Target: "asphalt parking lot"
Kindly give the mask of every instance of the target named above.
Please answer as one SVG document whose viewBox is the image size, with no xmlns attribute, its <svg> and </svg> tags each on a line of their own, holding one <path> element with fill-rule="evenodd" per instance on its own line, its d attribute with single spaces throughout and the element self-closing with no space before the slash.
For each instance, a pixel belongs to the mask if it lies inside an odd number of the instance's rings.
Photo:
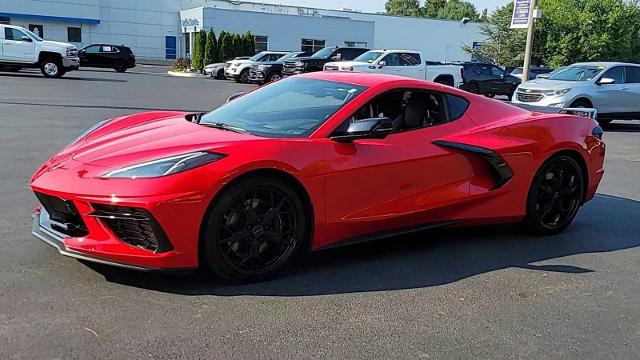
<svg viewBox="0 0 640 360">
<path fill-rule="evenodd" d="M 585 206 L 569 231 L 557 237 L 537 238 L 522 234 L 513 226 L 421 233 L 400 238 L 312 254 L 283 278 L 255 285 L 231 286 L 205 274 L 168 275 L 140 273 L 88 264 L 64 257 L 31 236 L 31 212 L 37 201 L 27 186 L 30 176 L 40 164 L 93 123 L 113 116 L 157 109 L 205 111 L 221 105 L 228 95 L 251 86 L 223 81 L 166 77 L 161 69 L 140 67 L 125 75 L 109 71 L 78 71 L 58 80 L 42 78 L 38 73 L 0 74 L 0 358 L 38 359 L 105 358 L 129 359 L 136 358 L 351 358 L 500 359 L 504 358 L 565 359 L 640 359 L 640 140 L 640 122 L 614 123 L 604 136 L 608 144 L 605 178 L 595 200 Z"/>
</svg>

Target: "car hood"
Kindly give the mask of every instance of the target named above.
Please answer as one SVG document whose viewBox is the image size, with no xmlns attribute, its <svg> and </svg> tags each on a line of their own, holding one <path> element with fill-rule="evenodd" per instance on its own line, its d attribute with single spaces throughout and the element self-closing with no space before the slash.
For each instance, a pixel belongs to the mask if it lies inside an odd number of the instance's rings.
<svg viewBox="0 0 640 360">
<path fill-rule="evenodd" d="M 229 62 L 232 64 L 250 64 L 254 63 L 253 61 L 249 60 L 236 60 Z"/>
<path fill-rule="evenodd" d="M 228 146 L 232 143 L 253 140 L 260 140 L 260 137 L 205 127 L 188 121 L 186 117 L 189 113 L 167 112 L 151 112 L 113 119 L 81 140 L 63 150 L 59 155 L 86 164 L 110 168 L 133 164 L 194 151 L 211 150 Z"/>
<path fill-rule="evenodd" d="M 71 48 L 76 48 L 76 46 L 72 44 L 63 42 L 52 41 L 46 40 L 44 40 L 40 43 L 44 46 L 56 47 Z"/>
<path fill-rule="evenodd" d="M 204 66 L 208 68 L 209 67 L 214 67 L 223 66 L 226 64 L 224 63 L 213 63 L 215 64 L 211 64 Z"/>
<path fill-rule="evenodd" d="M 521 89 L 542 90 L 557 90 L 576 87 L 583 84 L 583 82 L 567 81 L 563 81 L 543 79 L 535 79 L 526 82 L 519 86 Z"/>
</svg>

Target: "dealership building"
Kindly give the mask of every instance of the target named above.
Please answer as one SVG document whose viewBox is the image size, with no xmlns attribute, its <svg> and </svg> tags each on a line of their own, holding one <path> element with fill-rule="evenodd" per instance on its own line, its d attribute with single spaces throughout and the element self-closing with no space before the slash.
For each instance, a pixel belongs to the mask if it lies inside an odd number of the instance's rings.
<svg viewBox="0 0 640 360">
<path fill-rule="evenodd" d="M 421 50 L 430 61 L 456 61 L 469 60 L 470 56 L 462 50 L 463 45 L 476 46 L 484 40 L 478 24 L 459 21 L 448 21 L 367 13 L 349 9 L 334 10 L 230 0 L 0 0 L 0 23 L 24 26 L 50 40 L 70 42 L 80 47 L 93 43 L 120 44 L 130 46 L 139 59 L 156 60 L 172 60 L 178 57 L 188 57 L 193 46 L 193 34 L 201 29 L 239 33 L 250 31 L 255 37 L 257 51 L 268 50 L 314 51 L 326 46 L 343 46 Z"/>
</svg>

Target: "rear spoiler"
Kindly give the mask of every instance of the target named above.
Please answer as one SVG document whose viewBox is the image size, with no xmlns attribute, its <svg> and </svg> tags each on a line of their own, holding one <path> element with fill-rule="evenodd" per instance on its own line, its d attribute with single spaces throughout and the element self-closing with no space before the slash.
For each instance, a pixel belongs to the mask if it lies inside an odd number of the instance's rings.
<svg viewBox="0 0 640 360">
<path fill-rule="evenodd" d="M 525 104 L 515 103 L 511 103 L 511 105 L 530 111 L 548 113 L 554 113 L 572 115 L 581 117 L 590 118 L 597 120 L 598 116 L 598 112 L 597 109 L 591 108 L 560 108 L 548 107 L 534 106 Z"/>
</svg>

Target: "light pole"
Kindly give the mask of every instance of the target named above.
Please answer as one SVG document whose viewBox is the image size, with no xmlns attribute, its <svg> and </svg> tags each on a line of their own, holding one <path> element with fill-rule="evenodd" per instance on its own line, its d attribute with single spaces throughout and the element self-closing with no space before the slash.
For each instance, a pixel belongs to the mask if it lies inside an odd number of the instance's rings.
<svg viewBox="0 0 640 360">
<path fill-rule="evenodd" d="M 531 57 L 533 45 L 534 31 L 534 23 L 536 4 L 536 0 L 531 0 L 530 5 L 528 21 L 527 26 L 527 38 L 526 43 L 525 56 L 523 70 L 523 82 L 529 80 L 529 76 L 531 64 Z"/>
</svg>

